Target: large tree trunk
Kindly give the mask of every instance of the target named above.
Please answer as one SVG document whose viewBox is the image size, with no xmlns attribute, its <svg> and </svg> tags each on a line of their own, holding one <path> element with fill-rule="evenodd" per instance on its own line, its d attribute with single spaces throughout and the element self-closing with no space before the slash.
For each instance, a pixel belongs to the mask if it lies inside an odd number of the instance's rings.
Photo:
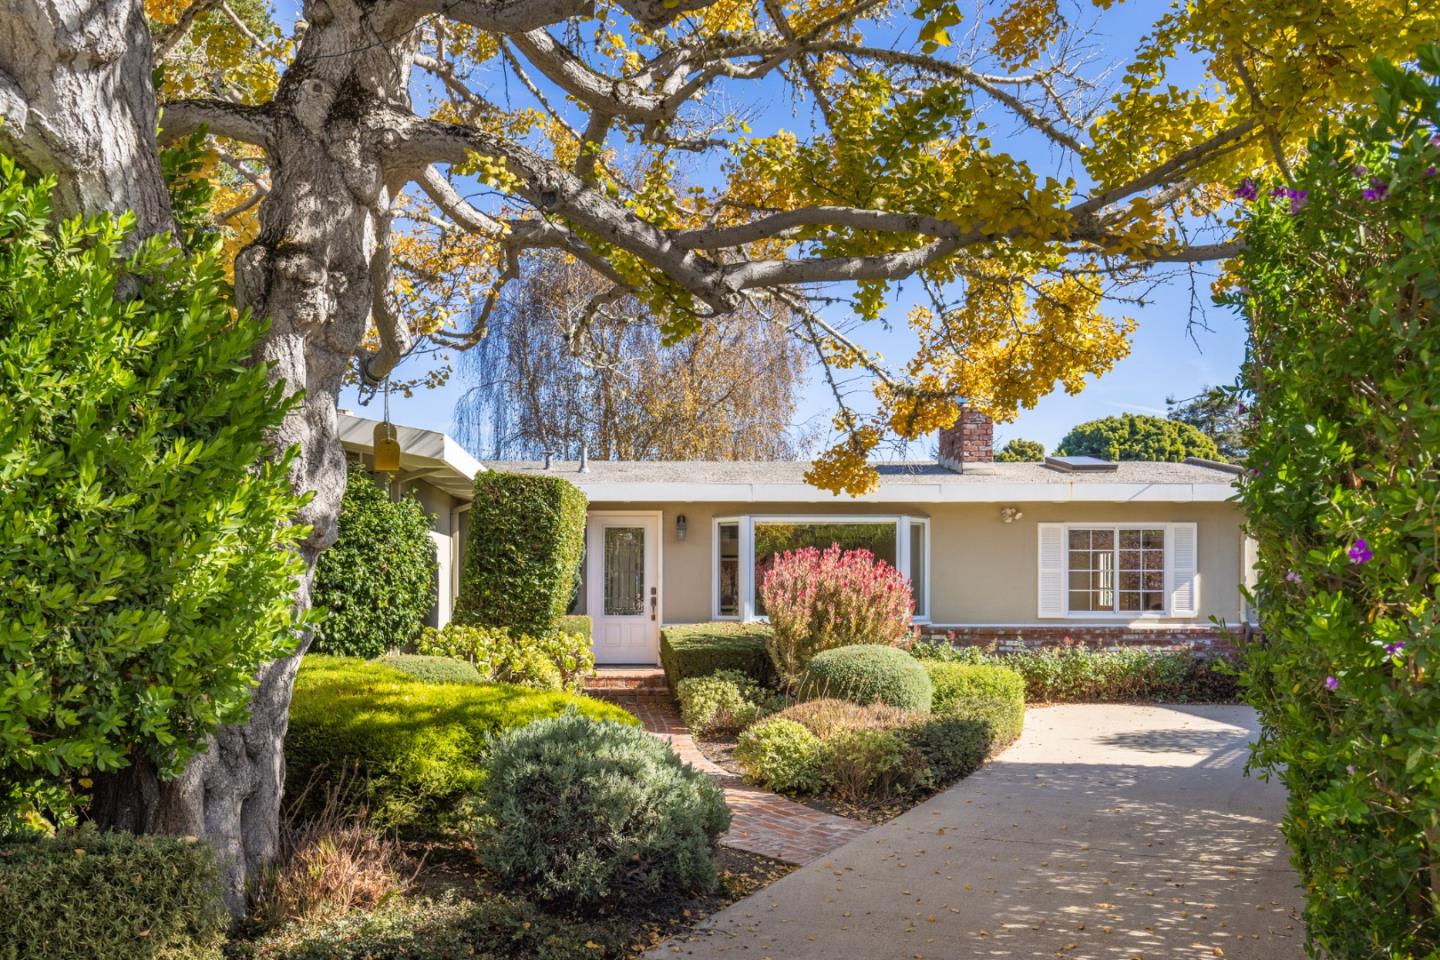
<svg viewBox="0 0 1440 960">
<path fill-rule="evenodd" d="M 273 186 L 262 206 L 260 235 L 236 260 L 237 303 L 271 325 L 258 355 L 292 391 L 304 390 L 304 400 L 273 438 L 277 452 L 299 446 L 291 477 L 294 488 L 315 494 L 300 520 L 314 527 L 301 549 L 309 566 L 332 540 L 347 468 L 337 433 L 336 400 L 345 374 L 361 345 L 372 304 L 372 259 L 399 182 L 387 182 L 379 158 L 387 135 L 365 120 L 368 107 L 392 100 L 407 107 L 406 79 L 414 56 L 412 31 L 393 44 L 377 44 L 355 0 L 306 4 L 309 28 L 291 69 L 264 118 Z M 137 211 L 141 236 L 174 230 L 156 145 L 151 43 L 139 0 L 13 0 L 0 25 L 0 141 L 28 167 L 57 176 L 60 214 Z M 221 729 L 178 779 L 163 782 L 145 762 L 98 782 L 91 815 L 106 826 L 138 832 L 204 836 L 223 858 L 226 902 L 237 915 L 245 908 L 247 885 L 276 853 L 284 776 L 283 746 L 293 683 L 302 651 L 261 669 L 247 724 Z M 309 606 L 309 574 L 296 593 L 299 608 Z"/>
<path fill-rule="evenodd" d="M 0 142 L 27 168 L 57 175 L 55 202 L 59 215 L 136 212 L 138 238 L 174 230 L 156 144 L 156 96 L 151 82 L 152 46 L 141 0 L 7 0 L 0 25 Z"/>
</svg>

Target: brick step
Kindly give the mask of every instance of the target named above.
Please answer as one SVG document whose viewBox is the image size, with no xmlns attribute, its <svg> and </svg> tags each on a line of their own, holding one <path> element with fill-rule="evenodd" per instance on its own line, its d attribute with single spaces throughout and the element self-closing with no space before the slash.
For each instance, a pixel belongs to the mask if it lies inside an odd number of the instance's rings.
<svg viewBox="0 0 1440 960">
<path fill-rule="evenodd" d="M 599 668 L 585 680 L 585 688 L 587 692 L 614 694 L 625 694 L 639 696 L 661 696 L 668 693 L 668 687 L 663 671 L 657 668 Z"/>
</svg>

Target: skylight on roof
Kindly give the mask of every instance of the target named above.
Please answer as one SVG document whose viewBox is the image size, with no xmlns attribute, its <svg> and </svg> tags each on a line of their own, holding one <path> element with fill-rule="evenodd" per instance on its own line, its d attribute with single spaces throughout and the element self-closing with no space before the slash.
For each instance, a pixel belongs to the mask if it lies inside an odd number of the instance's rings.
<svg viewBox="0 0 1440 960">
<path fill-rule="evenodd" d="M 1051 469 L 1061 472 L 1115 472 L 1118 468 L 1118 464 L 1113 461 L 1087 456 L 1047 456 L 1044 465 Z"/>
</svg>

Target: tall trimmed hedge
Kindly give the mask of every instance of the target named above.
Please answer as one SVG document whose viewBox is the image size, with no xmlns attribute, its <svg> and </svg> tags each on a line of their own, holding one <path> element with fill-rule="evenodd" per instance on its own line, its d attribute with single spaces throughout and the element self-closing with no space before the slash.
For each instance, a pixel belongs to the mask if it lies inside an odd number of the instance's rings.
<svg viewBox="0 0 1440 960">
<path fill-rule="evenodd" d="M 1248 648 L 1244 684 L 1263 721 L 1252 762 L 1285 782 L 1290 800 L 1283 826 L 1307 897 L 1306 922 L 1312 955 L 1338 957 L 1435 957 L 1440 950 L 1440 690 L 1434 678 L 1440 659 L 1440 540 L 1436 537 L 1440 463 L 1440 139 L 1440 47 L 1427 46 L 1417 56 L 1427 77 L 1379 64 L 1378 106 L 1315 138 L 1294 183 L 1243 190 L 1252 198 L 1233 302 L 1248 318 L 1253 344 L 1248 380 L 1258 414 L 1247 435 L 1250 470 L 1241 487 L 1250 532 L 1258 544 L 1258 608 L 1266 641 Z"/>
<path fill-rule="evenodd" d="M 476 476 L 467 547 L 454 618 L 460 623 L 505 628 L 520 634 L 539 636 L 551 632 L 565 613 L 574 590 L 584 542 L 587 499 L 577 487 L 560 477 L 485 471 Z"/>
<path fill-rule="evenodd" d="M 63 810 L 96 772 L 114 771 L 144 757 L 167 776 L 177 773 L 217 726 L 244 718 L 257 667 L 294 649 L 293 591 L 301 565 L 291 546 L 308 531 L 291 523 L 301 504 L 289 488 L 286 460 L 274 460 L 266 439 L 291 406 L 284 392 L 251 357 L 264 325 L 247 316 L 233 318 L 224 274 L 212 254 L 186 255 L 167 238 L 155 238 L 126 253 L 133 218 L 102 216 L 56 225 L 49 202 L 55 181 L 31 179 L 0 155 L 0 602 L 0 833 L 11 815 Z M 203 188 L 186 195 L 203 205 Z"/>
<path fill-rule="evenodd" d="M 337 541 L 317 559 L 312 590 L 313 605 L 326 614 L 316 629 L 313 650 L 323 653 L 369 657 L 409 644 L 418 635 L 438 593 L 436 545 L 430 535 L 430 521 L 419 501 L 408 495 L 394 500 L 362 470 L 350 471 L 339 514 Z"/>
</svg>

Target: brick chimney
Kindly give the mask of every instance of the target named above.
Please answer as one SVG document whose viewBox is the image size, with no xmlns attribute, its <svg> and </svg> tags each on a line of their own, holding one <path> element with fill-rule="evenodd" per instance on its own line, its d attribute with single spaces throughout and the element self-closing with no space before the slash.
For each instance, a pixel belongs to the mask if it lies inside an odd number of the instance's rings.
<svg viewBox="0 0 1440 960">
<path fill-rule="evenodd" d="M 950 469 L 963 472 L 964 464 L 993 462 L 993 421 L 987 416 L 970 408 L 962 408 L 959 416 L 953 425 L 938 431 L 939 463 Z"/>
</svg>

